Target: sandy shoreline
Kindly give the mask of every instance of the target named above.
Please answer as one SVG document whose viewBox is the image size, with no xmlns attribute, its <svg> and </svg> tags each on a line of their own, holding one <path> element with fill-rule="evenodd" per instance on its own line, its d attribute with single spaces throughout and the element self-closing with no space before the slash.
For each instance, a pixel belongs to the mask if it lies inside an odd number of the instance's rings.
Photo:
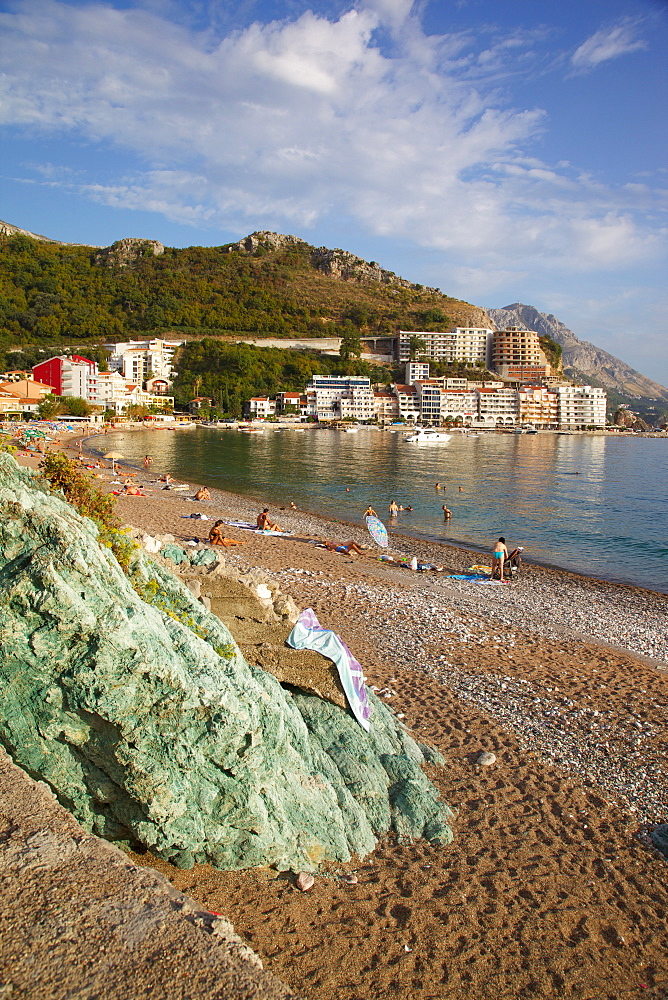
<svg viewBox="0 0 668 1000">
<path fill-rule="evenodd" d="M 313 606 L 322 622 L 341 634 L 364 666 L 370 684 L 375 685 L 418 740 L 437 746 L 448 765 L 431 773 L 445 800 L 458 810 L 454 844 L 446 848 L 384 841 L 370 857 L 321 873 L 311 893 L 299 894 L 290 878 L 266 870 L 227 874 L 202 866 L 183 873 L 144 854 L 134 860 L 160 868 L 174 884 L 212 910 L 224 912 L 272 970 L 304 998 L 364 1000 L 460 1000 L 487 997 L 668 997 L 668 865 L 641 841 L 644 825 L 668 821 L 665 735 L 668 730 L 668 597 L 538 566 L 527 566 L 517 582 L 505 587 L 481 587 L 390 566 L 371 554 L 353 558 L 321 550 L 306 539 L 369 540 L 363 529 L 298 512 L 271 508 L 272 515 L 294 534 L 281 539 L 228 528 L 245 545 L 224 553 L 231 565 L 263 567 L 301 607 Z M 146 498 L 119 497 L 117 508 L 121 520 L 150 532 L 203 537 L 209 525 L 184 516 L 200 510 L 210 518 L 255 519 L 257 504 L 212 490 L 212 502 L 194 505 L 173 491 L 163 491 L 140 473 L 151 491 Z M 470 564 L 472 552 L 393 535 L 392 550 L 445 564 L 456 573 Z M 474 765 L 481 749 L 496 753 L 497 763 L 487 769 Z M 343 883 L 341 872 L 355 872 L 358 884 Z"/>
</svg>

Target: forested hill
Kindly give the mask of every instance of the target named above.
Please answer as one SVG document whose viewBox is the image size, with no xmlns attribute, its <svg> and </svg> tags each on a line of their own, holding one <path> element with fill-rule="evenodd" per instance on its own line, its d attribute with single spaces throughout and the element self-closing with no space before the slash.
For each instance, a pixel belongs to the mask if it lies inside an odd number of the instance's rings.
<svg viewBox="0 0 668 1000">
<path fill-rule="evenodd" d="M 125 239 L 105 249 L 47 242 L 0 222 L 0 348 L 95 343 L 156 335 L 195 337 L 214 335 L 283 337 L 394 334 L 400 328 L 426 330 L 456 325 L 480 325 L 489 321 L 484 310 L 400 278 L 345 251 L 316 248 L 295 237 L 259 232 L 234 245 L 169 249 L 152 240 Z"/>
</svg>

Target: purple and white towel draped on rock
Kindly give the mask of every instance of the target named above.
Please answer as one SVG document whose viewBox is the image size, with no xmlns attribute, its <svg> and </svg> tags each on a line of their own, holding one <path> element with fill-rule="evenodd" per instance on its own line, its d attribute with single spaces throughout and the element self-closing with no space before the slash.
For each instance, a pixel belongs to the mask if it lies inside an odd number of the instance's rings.
<svg viewBox="0 0 668 1000">
<path fill-rule="evenodd" d="M 343 640 L 332 631 L 324 628 L 320 625 L 313 609 L 307 608 L 301 614 L 286 642 L 293 648 L 315 650 L 333 661 L 336 665 L 345 694 L 351 709 L 358 723 L 368 732 L 370 728 L 371 709 L 365 684 L 362 667 L 352 654 Z"/>
</svg>

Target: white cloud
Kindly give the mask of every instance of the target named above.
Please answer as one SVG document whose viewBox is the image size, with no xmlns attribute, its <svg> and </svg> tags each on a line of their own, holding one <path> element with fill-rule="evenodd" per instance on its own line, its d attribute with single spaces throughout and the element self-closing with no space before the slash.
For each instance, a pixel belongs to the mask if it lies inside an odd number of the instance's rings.
<svg viewBox="0 0 668 1000">
<path fill-rule="evenodd" d="M 637 185 L 614 191 L 601 187 L 566 163 L 550 165 L 526 154 L 547 123 L 541 109 L 505 108 L 494 91 L 508 51 L 528 55 L 535 38 L 514 33 L 477 52 L 470 35 L 425 36 L 408 0 L 369 0 L 334 20 L 308 12 L 291 21 L 256 23 L 220 38 L 194 31 L 149 10 L 86 6 L 43 0 L 37 10 L 30 0 L 19 0 L 13 13 L 0 14 L 0 34 L 5 40 L 0 59 L 1 122 L 127 151 L 147 168 L 79 181 L 79 190 L 92 199 L 112 206 L 160 213 L 168 219 L 198 227 L 243 231 L 248 227 L 304 230 L 334 218 L 348 218 L 365 231 L 450 253 L 462 268 L 524 271 L 543 264 L 565 272 L 621 267 L 657 251 L 655 239 L 645 236 L 642 219 L 652 197 Z M 634 45 L 631 24 L 610 31 L 579 58 L 582 67 Z M 379 47 L 379 28 L 395 38 Z"/>
<path fill-rule="evenodd" d="M 596 32 L 577 48 L 571 58 L 571 65 L 576 72 L 586 72 L 596 67 L 602 63 L 636 51 L 642 50 L 647 47 L 645 42 L 637 37 L 640 24 L 638 20 L 626 19 L 618 24 L 603 28 Z"/>
</svg>

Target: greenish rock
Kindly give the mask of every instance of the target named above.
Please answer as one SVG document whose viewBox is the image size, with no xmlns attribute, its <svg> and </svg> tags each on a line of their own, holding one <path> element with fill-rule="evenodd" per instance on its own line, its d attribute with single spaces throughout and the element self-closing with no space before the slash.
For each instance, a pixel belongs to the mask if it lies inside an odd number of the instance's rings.
<svg viewBox="0 0 668 1000">
<path fill-rule="evenodd" d="M 161 552 L 163 558 L 168 559 L 178 565 L 189 562 L 190 561 L 188 553 L 181 547 L 174 544 L 167 544 L 162 547 Z"/>
<path fill-rule="evenodd" d="M 449 842 L 451 814 L 421 770 L 423 754 L 389 710 L 374 697 L 371 733 L 367 735 L 346 711 L 313 695 L 282 687 L 272 675 L 245 662 L 230 632 L 170 571 L 135 548 L 126 576 L 110 550 L 99 544 L 96 526 L 46 489 L 29 470 L 20 469 L 10 455 L 0 455 L 0 633 L 4 654 L 0 667 L 0 739 L 16 762 L 34 777 L 48 782 L 60 800 L 87 829 L 107 838 L 139 844 L 184 868 L 201 861 L 229 870 L 270 864 L 280 869 L 314 869 L 324 860 L 343 861 L 370 853 L 379 836 L 393 829 L 400 835 Z"/>
<path fill-rule="evenodd" d="M 219 560 L 216 553 L 209 549 L 193 550 L 190 555 L 190 562 L 192 566 L 205 567 L 211 565 Z"/>
</svg>

